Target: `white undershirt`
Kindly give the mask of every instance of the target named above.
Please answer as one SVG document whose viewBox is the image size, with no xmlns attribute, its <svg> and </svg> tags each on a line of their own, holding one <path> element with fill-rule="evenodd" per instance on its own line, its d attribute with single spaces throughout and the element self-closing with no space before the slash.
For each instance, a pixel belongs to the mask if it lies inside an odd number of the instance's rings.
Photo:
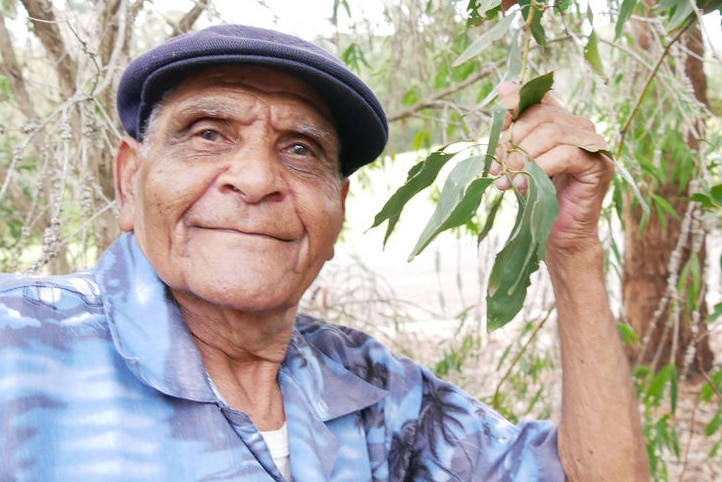
<svg viewBox="0 0 722 482">
<path fill-rule="evenodd" d="M 290 466 L 290 453 L 288 431 L 286 421 L 280 429 L 271 431 L 260 431 L 269 449 L 273 459 L 282 474 L 287 481 L 291 481 Z"/>
<path fill-rule="evenodd" d="M 273 431 L 260 431 L 267 445 L 275 463 L 284 477 L 287 481 L 291 481 L 290 462 L 290 451 L 287 424 L 285 420 L 281 428 Z M 219 399 L 226 403 L 219 390 L 207 372 L 206 374 L 207 378 L 214 393 Z"/>
</svg>

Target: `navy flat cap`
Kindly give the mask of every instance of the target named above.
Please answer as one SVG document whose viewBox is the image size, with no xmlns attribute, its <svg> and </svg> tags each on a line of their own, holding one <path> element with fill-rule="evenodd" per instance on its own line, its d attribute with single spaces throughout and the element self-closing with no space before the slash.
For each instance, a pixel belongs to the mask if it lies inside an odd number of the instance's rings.
<svg viewBox="0 0 722 482">
<path fill-rule="evenodd" d="M 388 137 L 388 124 L 383 108 L 371 89 L 345 66 L 338 58 L 316 45 L 298 38 L 271 30 L 241 25 L 221 25 L 176 37 L 152 49 L 131 62 L 122 76 L 117 95 L 118 112 L 122 123 L 128 134 L 140 141 L 153 108 L 166 92 L 194 72 L 214 66 L 245 64 L 259 65 L 284 71 L 300 78 L 315 88 L 326 101 L 331 110 L 341 143 L 341 171 L 346 176 L 377 158 L 385 147 Z"/>
</svg>

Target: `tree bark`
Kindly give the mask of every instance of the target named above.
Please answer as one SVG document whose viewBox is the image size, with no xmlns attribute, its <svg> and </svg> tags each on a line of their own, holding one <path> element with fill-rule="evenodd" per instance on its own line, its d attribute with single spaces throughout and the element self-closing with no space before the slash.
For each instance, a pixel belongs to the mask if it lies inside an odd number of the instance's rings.
<svg viewBox="0 0 722 482">
<path fill-rule="evenodd" d="M 713 361 L 704 321 L 707 315 L 707 307 L 704 300 L 705 289 L 703 280 L 697 299 L 690 299 L 686 290 L 678 290 L 678 278 L 684 266 L 696 255 L 703 268 L 706 254 L 703 234 L 697 222 L 700 214 L 698 206 L 692 205 L 687 200 L 693 193 L 694 185 L 679 185 L 679 176 L 674 175 L 676 161 L 665 153 L 664 163 L 668 166 L 667 182 L 655 188 L 655 193 L 668 201 L 680 218 L 668 216 L 663 220 L 653 213 L 644 229 L 640 229 L 643 211 L 633 201 L 631 195 L 627 196 L 624 214 L 625 230 L 625 245 L 623 275 L 623 298 L 625 319 L 642 338 L 642 343 L 628 347 L 628 355 L 632 364 L 649 366 L 656 371 L 672 361 L 682 374 L 694 375 L 711 369 Z M 700 28 L 696 24 L 685 41 L 688 52 L 684 68 L 698 101 L 707 104 L 706 79 L 702 64 L 704 45 Z M 704 131 L 704 118 L 700 115 L 686 135 L 685 141 L 695 151 L 699 150 L 698 139 Z M 639 45 L 649 47 L 649 36 L 640 31 L 637 37 Z"/>
</svg>

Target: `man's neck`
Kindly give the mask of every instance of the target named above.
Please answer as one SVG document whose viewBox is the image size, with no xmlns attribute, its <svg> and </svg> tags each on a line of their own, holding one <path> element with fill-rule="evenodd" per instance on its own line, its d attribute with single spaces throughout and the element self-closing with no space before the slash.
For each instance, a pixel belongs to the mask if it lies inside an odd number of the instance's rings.
<svg viewBox="0 0 722 482">
<path fill-rule="evenodd" d="M 249 415 L 259 430 L 275 430 L 281 427 L 285 419 L 278 377 L 281 362 L 285 357 L 289 341 L 294 329 L 296 310 L 287 310 L 280 313 L 246 313 L 229 310 L 201 310 L 195 305 L 177 299 L 187 325 L 202 356 L 206 369 L 221 395 L 229 406 Z"/>
</svg>

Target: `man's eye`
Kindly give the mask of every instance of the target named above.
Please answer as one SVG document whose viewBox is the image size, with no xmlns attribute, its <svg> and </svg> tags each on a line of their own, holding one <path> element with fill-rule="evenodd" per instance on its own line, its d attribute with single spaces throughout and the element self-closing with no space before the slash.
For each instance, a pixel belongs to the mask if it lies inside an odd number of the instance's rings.
<svg viewBox="0 0 722 482">
<path fill-rule="evenodd" d="M 306 145 L 298 143 L 296 143 L 291 145 L 289 150 L 293 154 L 297 156 L 306 156 L 311 154 L 311 150 Z"/>
<path fill-rule="evenodd" d="M 201 131 L 200 131 L 199 135 L 202 139 L 210 141 L 216 141 L 220 138 L 220 134 L 216 131 L 211 129 L 205 129 Z"/>
</svg>

